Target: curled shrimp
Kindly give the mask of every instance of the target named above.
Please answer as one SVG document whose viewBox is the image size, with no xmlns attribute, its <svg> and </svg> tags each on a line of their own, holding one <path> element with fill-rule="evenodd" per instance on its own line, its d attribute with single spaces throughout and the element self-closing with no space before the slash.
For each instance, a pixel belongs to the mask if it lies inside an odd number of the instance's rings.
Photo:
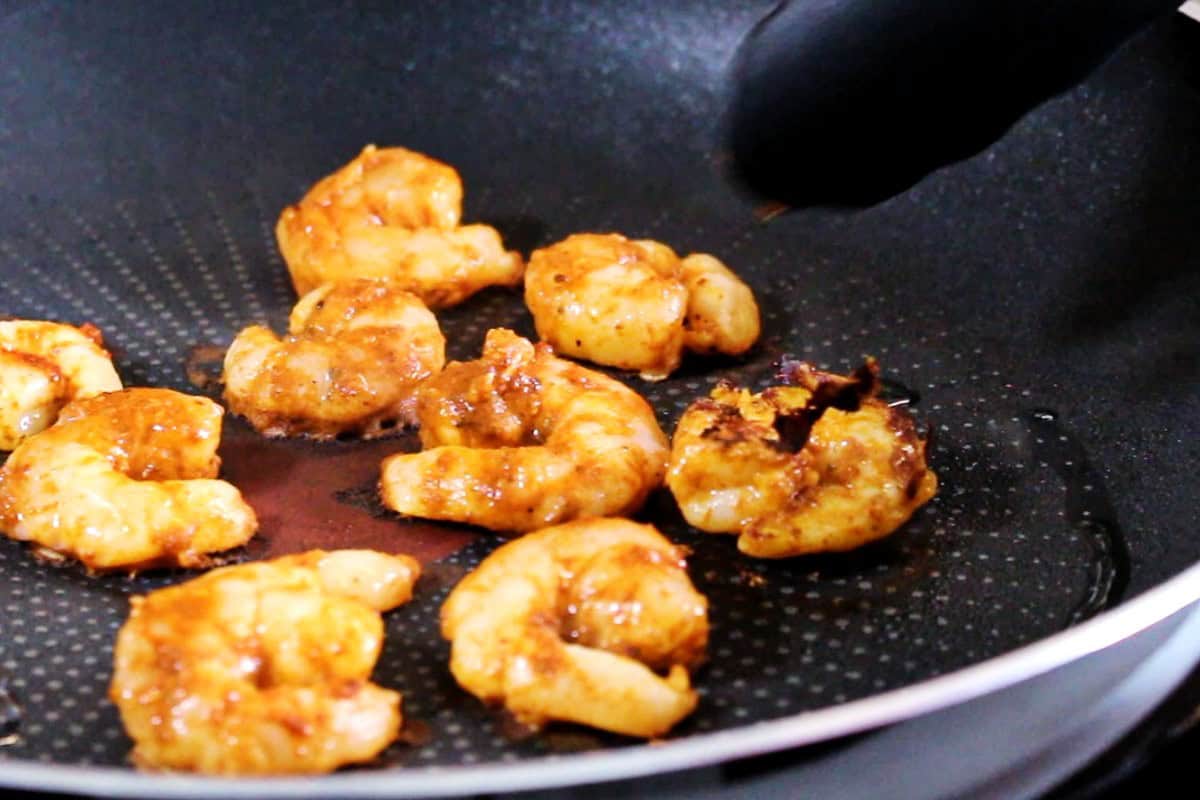
<svg viewBox="0 0 1200 800">
<path fill-rule="evenodd" d="M 556 357 L 547 345 L 536 346 L 506 329 L 492 329 L 487 335 L 480 360 L 452 363 L 418 390 L 418 414 L 423 452 L 391 456 L 383 462 L 381 484 L 383 503 L 393 510 L 414 516 L 463 522 L 497 530 L 526 531 L 584 516 L 624 515 L 637 510 L 663 479 L 668 443 L 648 403 L 621 382 Z"/>
<path fill-rule="evenodd" d="M 455 305 L 486 286 L 519 284 L 524 265 L 519 254 L 505 250 L 498 231 L 487 225 L 459 225 L 463 191 L 460 177 L 451 166 L 404 148 L 377 148 L 371 145 L 347 165 L 318 182 L 299 203 L 284 210 L 276 228 L 277 239 L 297 293 L 302 295 L 325 283 L 361 278 L 392 278 L 399 286 L 416 294 L 431 308 Z"/>
<path fill-rule="evenodd" d="M 532 254 L 525 279 L 525 298 L 540 338 L 561 354 L 640 373 L 645 380 L 662 380 L 679 366 L 684 348 L 702 353 L 742 354 L 754 344 L 760 333 L 759 312 L 751 289 L 721 262 L 708 254 L 693 254 L 681 260 L 669 246 L 650 240 L 630 240 L 618 234 L 588 234 L 577 234 Z"/>
<path fill-rule="evenodd" d="M 937 478 L 926 464 L 926 442 L 918 436 L 912 417 L 903 409 L 890 407 L 876 397 L 878 366 L 871 360 L 848 378 L 821 372 L 800 361 L 785 366 L 787 385 L 772 387 L 757 395 L 728 383 L 719 384 L 708 397 L 694 402 L 681 417 L 673 438 L 667 482 L 689 524 L 709 532 L 739 534 L 738 549 L 752 556 L 775 558 L 827 551 L 845 551 L 891 534 L 936 493 Z"/>
<path fill-rule="evenodd" d="M 729 355 L 739 355 L 747 351 L 758 339 L 761 328 L 758 308 L 751 289 L 721 261 L 708 254 L 691 254 L 680 261 L 681 279 L 688 292 L 687 312 L 684 321 L 684 345 L 686 349 L 703 354 L 719 353 Z"/>
<path fill-rule="evenodd" d="M 21 440 L 51 425 L 64 405 L 71 400 L 122 389 L 122 384 L 113 366 L 110 354 L 104 349 L 99 330 L 90 324 L 79 327 L 47 321 L 25 320 L 2 320 L 0 324 L 0 450 L 13 450 Z"/>
<path fill-rule="evenodd" d="M 368 682 L 380 652 L 384 632 L 380 613 L 409 601 L 420 568 L 415 560 L 361 549 L 326 552 L 318 551 L 218 569 L 190 581 L 131 599 L 131 614 L 117 635 L 110 694 L 134 743 L 133 760 L 139 768 L 195 771 L 208 774 L 249 775 L 328 772 L 344 764 L 370 760 L 397 737 L 401 722 L 401 695 Z"/>
<path fill-rule="evenodd" d="M 0 470 L 0 527 L 10 538 L 37 543 L 42 554 L 75 557 L 91 570 L 134 569 L 155 566 L 201 567 L 211 563 L 207 554 L 243 545 L 257 529 L 256 516 L 235 487 L 216 478 L 220 462 L 217 452 L 224 410 L 215 402 L 165 389 L 133 388 L 68 403 L 53 426 L 23 441 Z"/>
<path fill-rule="evenodd" d="M 435 317 L 416 296 L 384 281 L 360 279 L 341 284 L 327 284 L 304 295 L 293 309 L 289 322 L 289 335 L 281 339 L 264 326 L 252 326 L 238 333 L 224 359 L 225 398 L 231 411 L 246 417 L 257 430 L 268 435 L 305 435 L 327 439 L 341 433 L 376 435 L 393 423 L 415 423 L 415 388 L 443 367 L 445 341 Z"/>
<path fill-rule="evenodd" d="M 502 703 L 520 722 L 537 727 L 552 719 L 575 722 L 631 736 L 660 737 L 696 707 L 697 697 L 690 685 L 688 671 L 703 659 L 708 635 L 707 602 L 690 583 L 681 552 L 651 526 L 620 519 L 588 519 L 536 531 L 499 547 L 454 588 L 441 609 L 442 634 L 452 642 L 450 669 L 460 686 L 488 703 Z"/>
</svg>

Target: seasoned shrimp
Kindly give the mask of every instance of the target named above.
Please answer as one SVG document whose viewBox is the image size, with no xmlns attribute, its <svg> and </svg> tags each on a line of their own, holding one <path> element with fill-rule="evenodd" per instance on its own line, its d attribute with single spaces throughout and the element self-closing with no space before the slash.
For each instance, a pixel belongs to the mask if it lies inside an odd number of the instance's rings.
<svg viewBox="0 0 1200 800">
<path fill-rule="evenodd" d="M 243 545 L 257 529 L 256 516 L 233 485 L 216 479 L 220 461 L 216 451 L 220 438 L 223 410 L 213 401 L 164 389 L 133 388 L 72 402 L 63 409 L 55 425 L 23 441 L 0 470 L 0 529 L 13 539 L 35 542 L 45 552 L 75 557 L 91 570 L 136 569 L 153 566 L 199 567 L 209 564 L 207 554 Z"/>
<path fill-rule="evenodd" d="M 67 400 L 67 386 L 59 371 L 39 358 L 23 353 L 0 350 L 0 450 L 11 451 L 21 440 L 51 425 Z"/>
<path fill-rule="evenodd" d="M 707 602 L 689 582 L 682 553 L 651 526 L 620 519 L 589 519 L 540 530 L 501 546 L 455 587 L 441 609 L 442 635 L 452 642 L 450 670 L 461 686 L 487 703 L 502 703 L 520 722 L 537 727 L 550 720 L 571 721 L 635 737 L 660 737 L 696 707 L 697 695 L 690 687 L 688 671 L 703 659 L 708 637 Z"/>
<path fill-rule="evenodd" d="M 630 241 L 621 235 L 575 234 L 556 244 L 533 252 L 525 278 L 525 300 L 533 316 L 539 337 L 559 353 L 623 369 L 638 370 L 648 379 L 664 378 L 679 365 L 684 341 L 684 322 L 688 303 L 687 289 L 680 279 L 679 259 L 668 247 L 651 241 Z"/>
<path fill-rule="evenodd" d="M 706 254 L 692 254 L 681 260 L 681 278 L 688 292 L 688 305 L 684 325 L 684 345 L 689 350 L 704 354 L 717 353 L 739 355 L 749 350 L 758 339 L 760 332 L 759 311 L 751 289 L 718 259 Z"/>
<path fill-rule="evenodd" d="M 926 465 L 926 443 L 918 436 L 911 415 L 876 398 L 878 366 L 871 360 L 848 378 L 819 372 L 801 361 L 787 364 L 784 377 L 792 385 L 776 386 L 754 395 L 729 383 L 718 384 L 709 398 L 699 399 L 685 411 L 674 434 L 667 483 L 689 524 L 708 532 L 740 534 L 738 549 L 752 556 L 775 558 L 827 551 L 846 551 L 890 534 L 936 493 L 937 477 Z"/>
<path fill-rule="evenodd" d="M 471 523 L 496 530 L 530 530 L 583 516 L 625 515 L 638 509 L 651 491 L 662 483 L 667 457 L 667 441 L 648 402 L 620 382 L 554 356 L 549 346 L 533 344 L 506 329 L 489 330 L 480 360 L 452 363 L 417 391 L 422 453 L 394 455 L 383 462 L 381 484 L 384 505 L 406 515 Z"/>
<path fill-rule="evenodd" d="M 133 759 L 139 768 L 183 770 L 226 775 L 255 775 L 328 772 L 342 765 L 370 760 L 396 738 L 401 724 L 401 695 L 368 682 L 379 655 L 384 632 L 380 613 L 409 601 L 420 568 L 414 559 L 364 550 L 318 551 L 218 569 L 188 582 L 132 599 L 130 616 L 117 635 L 114 657 L 115 667 L 109 693 L 134 744 Z"/>
<path fill-rule="evenodd" d="M 751 290 L 733 272 L 712 256 L 697 253 L 681 260 L 669 246 L 650 240 L 630 240 L 618 234 L 577 234 L 532 254 L 525 280 L 525 297 L 539 336 L 561 354 L 640 373 L 645 380 L 662 380 L 679 366 L 684 348 L 703 353 L 742 354 L 754 344 L 760 333 L 759 312 Z"/>
<path fill-rule="evenodd" d="M 86 398 L 100 393 L 119 390 L 122 386 L 109 354 L 103 347 L 99 330 L 90 324 L 79 327 L 47 321 L 23 320 L 2 320 L 0 324 L 0 450 L 12 450 L 23 439 L 51 425 L 64 405 L 72 399 Z"/>
<path fill-rule="evenodd" d="M 297 293 L 304 294 L 325 283 L 361 278 L 390 278 L 434 308 L 454 305 L 487 286 L 519 284 L 525 264 L 518 253 L 505 250 L 498 231 L 487 225 L 459 226 L 463 190 L 458 174 L 452 167 L 415 152 L 401 148 L 378 149 L 372 145 L 341 169 L 317 183 L 298 204 L 285 209 L 276 227 L 277 239 Z"/>
<path fill-rule="evenodd" d="M 415 423 L 415 388 L 443 367 L 445 341 L 435 317 L 416 296 L 382 281 L 360 279 L 341 284 L 327 284 L 303 296 L 290 315 L 288 336 L 281 339 L 264 326 L 252 326 L 242 331 L 233 341 L 224 359 L 225 398 L 232 412 L 245 416 L 257 430 L 271 436 L 305 434 L 319 439 L 348 432 L 377 436 L 390 423 Z"/>
</svg>

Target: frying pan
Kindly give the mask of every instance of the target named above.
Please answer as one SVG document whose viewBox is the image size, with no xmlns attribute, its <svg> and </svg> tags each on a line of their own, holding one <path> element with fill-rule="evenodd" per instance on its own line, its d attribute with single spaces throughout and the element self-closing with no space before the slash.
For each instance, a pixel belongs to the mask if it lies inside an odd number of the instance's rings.
<svg viewBox="0 0 1200 800">
<path fill-rule="evenodd" d="M 436 609 L 453 583 L 496 545 L 496 537 L 465 528 L 427 525 L 386 514 L 373 495 L 380 454 L 417 447 L 411 432 L 373 443 L 266 442 L 227 419 L 223 468 L 261 513 L 263 533 L 238 557 L 253 558 L 315 546 L 374 546 L 415 552 L 427 565 L 414 603 L 388 615 L 388 640 L 375 680 L 403 691 L 409 731 L 374 764 L 311 782 L 204 782 L 133 773 L 115 709 L 105 700 L 113 637 L 132 595 L 187 578 L 182 572 L 98 577 L 36 563 L 23 545 L 0 542 L 0 666 L 21 709 L 17 735 L 0 750 L 0 785 L 126 795 L 446 794 L 560 785 L 661 771 L 833 739 L 976 697 L 1111 645 L 1188 606 L 1200 593 L 1195 503 L 1200 409 L 1199 112 L 1196 30 L 1181 19 L 1158 23 L 1073 93 L 1036 111 L 988 151 L 865 213 L 798 212 L 762 225 L 722 176 L 719 131 L 729 62 L 739 40 L 768 4 L 704 2 L 352 4 L 142 4 L 120 0 L 103 4 L 9 3 L 0 21 L 6 56 L 1 76 L 0 312 L 96 324 L 104 331 L 125 381 L 217 394 L 212 359 L 243 325 L 264 320 L 279 330 L 294 299 L 270 232 L 279 210 L 369 142 L 404 145 L 453 163 L 465 176 L 467 220 L 494 223 L 523 252 L 581 230 L 614 230 L 720 256 L 748 278 L 764 306 L 764 340 L 746 359 L 693 361 L 658 385 L 623 376 L 651 401 L 668 431 L 685 406 L 724 376 L 761 389 L 785 353 L 846 371 L 868 353 L 879 358 L 892 391 L 934 435 L 941 494 L 894 537 L 852 554 L 766 563 L 740 557 L 731 538 L 704 536 L 683 524 L 668 494 L 655 495 L 642 515 L 691 549 L 690 570 L 714 608 L 710 660 L 698 675 L 701 708 L 666 741 L 652 746 L 564 726 L 524 738 L 454 685 L 436 628 Z M 533 332 L 518 291 L 492 290 L 440 315 L 452 358 L 474 357 L 489 326 Z"/>
</svg>

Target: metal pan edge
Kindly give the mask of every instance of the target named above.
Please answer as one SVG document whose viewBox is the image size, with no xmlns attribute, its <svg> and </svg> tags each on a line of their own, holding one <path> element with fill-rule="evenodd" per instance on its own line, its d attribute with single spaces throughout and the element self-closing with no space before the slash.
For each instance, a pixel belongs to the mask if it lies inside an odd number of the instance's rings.
<svg viewBox="0 0 1200 800">
<path fill-rule="evenodd" d="M 1200 600 L 1200 563 L 1115 608 L 1076 626 L 1010 652 L 942 676 L 860 700 L 735 729 L 691 736 L 685 739 L 613 751 L 550 757 L 520 763 L 372 772 L 348 772 L 313 778 L 219 779 L 190 776 L 141 774 L 126 770 L 23 763 L 0 763 L 0 786 L 18 789 L 62 792 L 111 797 L 221 798 L 362 797 L 441 797 L 575 786 L 695 768 L 835 739 L 924 715 L 995 692 L 1121 642 Z"/>
</svg>

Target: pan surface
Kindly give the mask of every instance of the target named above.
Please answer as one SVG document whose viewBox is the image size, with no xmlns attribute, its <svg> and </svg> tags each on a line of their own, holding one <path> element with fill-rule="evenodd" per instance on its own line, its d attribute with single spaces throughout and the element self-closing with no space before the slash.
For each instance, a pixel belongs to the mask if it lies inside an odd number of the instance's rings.
<svg viewBox="0 0 1200 800">
<path fill-rule="evenodd" d="M 466 219 L 498 225 L 510 246 L 525 252 L 576 231 L 613 230 L 719 256 L 748 278 L 764 306 L 764 341 L 745 360 L 694 362 L 662 384 L 625 379 L 651 401 L 668 432 L 684 407 L 723 377 L 761 388 L 785 353 L 846 371 L 868 354 L 878 357 L 893 391 L 933 433 L 941 494 L 895 537 L 850 555 L 763 563 L 739 556 L 731 538 L 703 536 L 684 525 L 668 494 L 656 495 L 642 515 L 691 549 L 691 575 L 713 605 L 711 659 L 697 676 L 702 705 L 662 747 L 662 768 L 833 737 L 962 699 L 1128 635 L 1190 600 L 1189 587 L 1150 592 L 1200 559 L 1195 507 L 1200 407 L 1200 200 L 1200 107 L 1196 26 L 1164 19 L 1076 92 L 1036 112 L 994 148 L 885 205 L 857 215 L 802 212 L 760 226 L 720 176 L 717 135 L 726 67 L 742 34 L 766 9 L 765 3 L 464 4 L 146 5 L 123 2 L 74 7 L 18 2 L 0 21 L 12 59 L 0 75 L 3 217 L 0 221 L 0 314 L 97 323 L 115 352 L 126 385 L 163 385 L 217 396 L 212 360 L 243 325 L 265 321 L 280 330 L 294 298 L 271 234 L 278 211 L 368 142 L 406 145 L 457 165 L 466 183 Z M 448 589 L 497 543 L 477 530 L 419 524 L 384 513 L 373 497 L 379 457 L 417 446 L 410 432 L 375 443 L 264 442 L 231 418 L 223 446 L 224 470 L 261 513 L 263 531 L 241 556 L 251 558 L 313 547 L 368 545 L 418 554 L 428 565 L 414 602 L 388 616 L 388 642 L 374 679 L 404 692 L 409 734 L 371 766 L 329 778 L 331 795 L 370 775 L 373 792 L 446 794 L 461 789 L 463 770 L 528 769 L 524 786 L 580 780 L 574 766 L 600 754 L 610 775 L 645 769 L 656 748 L 568 727 L 525 738 L 454 685 L 435 618 Z M 133 775 L 126 763 L 129 743 L 106 696 L 113 638 L 131 595 L 186 578 L 184 573 L 98 578 L 36 563 L 24 546 L 0 541 L 0 668 L 22 711 L 16 734 L 0 751 L 0 783 L 83 789 L 89 775 L 120 776 L 120 794 L 204 793 L 203 785 Z M 518 291 L 492 290 L 440 315 L 452 358 L 473 358 L 490 326 L 533 332 Z M 297 791 L 283 780 L 255 791 Z"/>
</svg>

